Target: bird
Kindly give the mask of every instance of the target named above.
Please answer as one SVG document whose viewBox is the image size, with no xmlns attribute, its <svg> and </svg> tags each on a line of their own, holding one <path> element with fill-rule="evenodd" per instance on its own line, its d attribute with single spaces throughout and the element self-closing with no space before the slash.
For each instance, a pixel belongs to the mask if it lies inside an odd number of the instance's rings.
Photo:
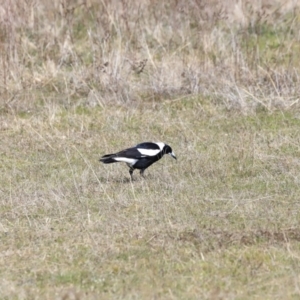
<svg viewBox="0 0 300 300">
<path fill-rule="evenodd" d="M 133 181 L 133 172 L 136 168 L 140 170 L 140 175 L 144 178 L 144 171 L 150 166 L 154 163 L 162 158 L 164 154 L 168 154 L 177 160 L 177 158 L 174 153 L 171 147 L 165 143 L 159 142 L 143 142 L 133 147 L 125 149 L 119 152 L 111 154 L 107 154 L 101 157 L 99 161 L 105 164 L 108 164 L 118 162 L 124 162 L 128 165 L 130 176 Z"/>
</svg>

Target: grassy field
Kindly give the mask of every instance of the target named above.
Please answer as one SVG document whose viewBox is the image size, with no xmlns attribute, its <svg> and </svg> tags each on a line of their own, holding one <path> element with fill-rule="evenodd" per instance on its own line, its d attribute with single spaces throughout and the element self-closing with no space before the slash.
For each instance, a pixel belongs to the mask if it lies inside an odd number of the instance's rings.
<svg viewBox="0 0 300 300">
<path fill-rule="evenodd" d="M 300 39 L 300 13 L 296 3 L 273 1 L 230 2 L 214 1 L 51 1 L 4 1 L 0 1 L 0 154 L 0 299 L 299 299 L 300 295 L 300 174 L 300 97 L 300 66 L 299 61 Z M 178 158 L 177 162 L 167 156 L 145 171 L 145 180 L 135 171 L 132 183 L 125 164 L 102 165 L 98 162 L 100 156 L 145 141 L 162 141 L 170 144 Z"/>
</svg>

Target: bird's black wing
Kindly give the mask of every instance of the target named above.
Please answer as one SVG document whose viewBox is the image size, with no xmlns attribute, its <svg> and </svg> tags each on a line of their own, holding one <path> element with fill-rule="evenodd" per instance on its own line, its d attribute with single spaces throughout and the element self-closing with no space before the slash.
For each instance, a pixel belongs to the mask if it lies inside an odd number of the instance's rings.
<svg viewBox="0 0 300 300">
<path fill-rule="evenodd" d="M 121 157 L 137 159 L 140 158 L 145 157 L 145 155 L 141 154 L 137 149 L 137 147 L 131 147 L 133 148 L 129 148 L 121 151 L 115 154 L 116 157 Z"/>
<path fill-rule="evenodd" d="M 155 143 L 149 142 L 143 142 L 145 143 L 141 143 L 137 145 L 136 144 L 136 148 L 140 148 L 150 150 L 160 150 L 159 146 Z"/>
</svg>

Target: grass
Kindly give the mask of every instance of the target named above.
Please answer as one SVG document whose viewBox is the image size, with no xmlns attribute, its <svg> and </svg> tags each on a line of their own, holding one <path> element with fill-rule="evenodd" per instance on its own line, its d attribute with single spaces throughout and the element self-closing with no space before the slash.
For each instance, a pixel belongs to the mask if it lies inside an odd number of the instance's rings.
<svg viewBox="0 0 300 300">
<path fill-rule="evenodd" d="M 233 8 L 218 1 L 213 5 L 204 1 L 127 2 L 102 1 L 44 2 L 2 1 L 0 17 L 0 66 L 0 141 L 1 164 L 0 170 L 0 299 L 263 299 L 299 299 L 299 283 L 300 234 L 299 225 L 299 65 L 297 55 L 299 47 L 299 6 L 261 6 L 244 2 Z M 165 157 L 145 171 L 145 180 L 136 172 L 132 183 L 125 164 L 104 165 L 99 163 L 100 156 L 140 142 L 153 140 L 169 143 L 178 157 L 178 161 Z"/>
<path fill-rule="evenodd" d="M 69 111 L 57 109 L 53 122 L 48 114 L 16 117 L 5 116 L 11 127 L 1 133 L 3 154 L 1 200 L 1 270 L 3 298 L 34 298 L 59 296 L 66 289 L 85 298 L 184 298 L 219 298 L 264 298 L 297 297 L 299 258 L 298 167 L 299 121 L 293 112 L 275 112 L 269 115 L 262 113 L 248 116 L 219 109 L 216 120 L 194 99 L 192 106 L 180 113 L 180 119 L 172 113 L 173 104 L 162 105 L 160 110 L 132 111 L 122 108 L 113 111 L 99 108 Z M 96 161 L 101 154 L 128 145 L 129 133 L 133 141 L 160 139 L 171 142 L 179 159 L 177 164 L 165 158 L 147 171 L 146 180 L 141 179 L 137 173 L 134 182 L 130 183 L 127 167 L 123 165 L 102 166 Z M 117 139 L 113 138 L 115 131 L 124 133 Z"/>
</svg>

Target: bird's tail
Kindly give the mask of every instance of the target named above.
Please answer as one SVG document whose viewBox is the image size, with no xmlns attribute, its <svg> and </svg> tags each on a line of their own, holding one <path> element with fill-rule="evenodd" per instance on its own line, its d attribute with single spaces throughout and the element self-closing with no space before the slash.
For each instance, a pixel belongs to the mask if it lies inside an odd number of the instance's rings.
<svg viewBox="0 0 300 300">
<path fill-rule="evenodd" d="M 113 158 L 117 156 L 114 154 L 108 154 L 103 156 L 98 160 L 104 163 L 105 164 L 107 164 L 117 162 L 117 161 Z"/>
</svg>

